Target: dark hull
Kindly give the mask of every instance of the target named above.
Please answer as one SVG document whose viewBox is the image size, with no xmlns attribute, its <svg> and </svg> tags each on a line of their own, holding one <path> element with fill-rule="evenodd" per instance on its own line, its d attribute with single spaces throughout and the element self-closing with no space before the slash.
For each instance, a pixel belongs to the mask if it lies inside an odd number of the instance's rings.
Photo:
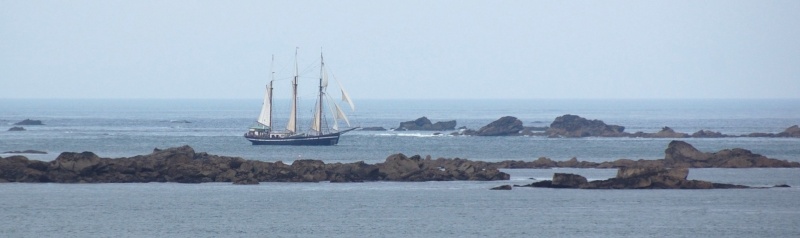
<svg viewBox="0 0 800 238">
<path fill-rule="evenodd" d="M 337 145 L 341 132 L 337 132 L 339 133 L 334 133 L 317 136 L 301 136 L 281 138 L 266 138 L 250 137 L 246 136 L 247 139 L 252 142 L 253 145 L 309 145 L 320 146 Z"/>
</svg>

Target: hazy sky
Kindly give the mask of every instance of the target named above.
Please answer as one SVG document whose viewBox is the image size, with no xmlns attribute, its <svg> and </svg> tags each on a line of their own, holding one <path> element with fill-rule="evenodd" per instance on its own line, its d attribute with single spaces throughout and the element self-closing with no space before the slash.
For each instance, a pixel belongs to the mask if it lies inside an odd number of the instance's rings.
<svg viewBox="0 0 800 238">
<path fill-rule="evenodd" d="M 407 1 L 22 1 L 0 0 L 0 98 L 260 98 L 269 75 L 271 54 L 276 56 L 275 69 L 281 78 L 291 74 L 295 47 L 299 47 L 299 59 L 305 85 L 313 87 L 319 74 L 316 68 L 321 48 L 333 73 L 355 99 L 364 98 L 800 98 L 800 1 Z M 276 82 L 277 90 L 288 90 L 289 81 Z"/>
</svg>

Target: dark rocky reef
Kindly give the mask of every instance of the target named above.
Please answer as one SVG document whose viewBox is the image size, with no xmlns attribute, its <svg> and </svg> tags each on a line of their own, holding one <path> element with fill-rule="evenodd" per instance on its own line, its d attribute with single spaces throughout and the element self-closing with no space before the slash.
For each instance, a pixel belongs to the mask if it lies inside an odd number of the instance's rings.
<svg viewBox="0 0 800 238">
<path fill-rule="evenodd" d="M 27 130 L 23 127 L 12 127 L 7 130 L 9 131 L 23 131 Z"/>
<path fill-rule="evenodd" d="M 652 138 L 687 138 L 691 136 L 685 133 L 675 132 L 672 128 L 668 127 L 663 127 L 661 131 L 654 133 L 650 133 L 638 132 L 631 134 L 626 134 L 625 136 L 631 137 Z M 707 133 L 704 131 L 700 132 L 696 132 L 699 133 Z M 709 133 L 715 133 L 713 132 L 706 132 Z"/>
<path fill-rule="evenodd" d="M 675 140 L 670 142 L 665 150 L 665 155 L 664 159 L 652 160 L 640 160 L 620 159 L 615 161 L 596 163 L 598 162 L 578 161 L 576 157 L 566 161 L 554 161 L 548 158 L 542 157 L 532 161 L 518 161 L 511 160 L 491 163 L 487 166 L 492 166 L 498 168 L 553 168 L 558 167 L 581 168 L 609 168 L 632 167 L 677 167 L 700 168 L 751 168 L 755 167 L 766 168 L 783 168 L 800 167 L 800 163 L 768 158 L 762 155 L 753 153 L 748 150 L 739 148 L 727 149 L 714 153 L 707 153 L 699 151 L 691 145 L 683 141 L 679 141 Z"/>
<path fill-rule="evenodd" d="M 44 151 L 34 150 L 25 150 L 21 151 L 7 151 L 1 153 L 3 154 L 46 154 L 48 153 Z"/>
<path fill-rule="evenodd" d="M 600 120 L 588 120 L 579 116 L 567 114 L 556 118 L 551 124 L 549 129 L 545 132 L 548 136 L 555 137 L 587 137 L 591 136 L 612 137 L 625 136 L 623 132 L 625 128 L 623 126 L 613 125 L 608 125 Z"/>
<path fill-rule="evenodd" d="M 459 180 L 509 180 L 509 175 L 483 163 L 459 159 L 422 159 L 418 156 L 407 157 L 402 154 L 391 155 L 382 163 L 371 165 L 363 162 L 326 164 L 319 160 L 296 160 L 290 166 L 281 162 L 264 162 L 239 158 L 196 153 L 189 145 L 162 150 L 156 149 L 150 154 L 118 159 L 102 158 L 91 152 L 76 153 L 72 152 L 63 152 L 54 161 L 48 162 L 29 160 L 23 156 L 13 156 L 0 159 L 0 182 L 44 182 L 67 183 L 112 183 L 157 182 L 197 183 L 208 182 L 232 182 L 236 184 L 256 184 L 260 182 L 317 182 L 321 181 L 340 182 L 384 181 L 436 181 Z"/>
<path fill-rule="evenodd" d="M 366 131 L 387 131 L 387 129 L 383 127 L 364 127 L 359 130 Z"/>
<path fill-rule="evenodd" d="M 797 126 L 799 125 L 794 125 L 777 134 L 769 133 L 752 133 L 745 136 L 749 137 L 787 137 L 800 138 L 800 127 Z"/>
<path fill-rule="evenodd" d="M 498 186 L 490 189 L 491 190 L 511 190 L 514 188 L 510 185 L 500 185 L 502 186 Z"/>
<path fill-rule="evenodd" d="M 625 167 L 619 169 L 616 177 L 610 179 L 593 181 L 589 182 L 585 177 L 575 174 L 555 173 L 552 180 L 541 181 L 522 186 L 525 187 L 568 188 L 593 189 L 698 189 L 733 188 L 750 188 L 746 186 L 716 183 L 706 181 L 694 180 L 687 180 L 689 169 L 685 168 L 643 167 Z"/>
<path fill-rule="evenodd" d="M 36 120 L 26 119 L 25 120 L 12 124 L 14 125 L 44 125 L 41 120 Z"/>
<path fill-rule="evenodd" d="M 422 117 L 417 119 L 413 121 L 401 122 L 399 126 L 396 130 L 418 130 L 433 131 L 437 131 L 454 130 L 456 126 L 456 121 L 454 120 L 448 121 L 444 121 L 433 123 L 426 117 Z"/>
</svg>

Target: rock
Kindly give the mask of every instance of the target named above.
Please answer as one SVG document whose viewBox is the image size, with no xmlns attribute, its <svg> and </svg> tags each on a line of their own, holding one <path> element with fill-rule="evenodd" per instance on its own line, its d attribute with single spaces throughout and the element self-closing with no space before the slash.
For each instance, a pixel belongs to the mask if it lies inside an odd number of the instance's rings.
<svg viewBox="0 0 800 238">
<path fill-rule="evenodd" d="M 451 159 L 440 158 L 435 160 L 429 158 L 423 159 L 418 155 L 407 157 L 402 154 L 396 154 L 388 157 L 384 163 L 377 164 L 381 174 L 385 180 L 392 181 L 439 181 L 462 180 L 477 180 L 481 181 L 494 180 L 508 180 L 511 176 L 484 162 L 464 160 L 459 158 Z"/>
<path fill-rule="evenodd" d="M 680 141 L 671 141 L 665 151 L 664 166 L 673 167 L 710 168 L 741 168 L 764 167 L 800 167 L 800 163 L 783 160 L 771 159 L 759 154 L 755 154 L 748 150 L 738 148 L 722 150 L 715 153 L 705 153 L 701 152 L 686 142 Z"/>
<path fill-rule="evenodd" d="M 365 131 L 387 131 L 387 129 L 383 127 L 363 127 L 365 128 L 361 128 L 360 130 Z"/>
<path fill-rule="evenodd" d="M 684 138 L 689 137 L 689 135 L 685 133 L 681 133 L 675 132 L 672 128 L 664 126 L 661 131 L 658 132 L 653 134 L 649 134 L 648 136 L 644 136 L 644 137 L 653 138 Z"/>
<path fill-rule="evenodd" d="M 670 165 L 691 165 L 691 162 L 696 161 L 706 161 L 712 158 L 708 154 L 701 152 L 695 148 L 691 145 L 683 141 L 671 141 L 665 151 L 665 164 Z M 688 167 L 693 167 L 691 166 L 685 166 Z"/>
<path fill-rule="evenodd" d="M 515 117 L 511 116 L 506 116 L 498 119 L 490 123 L 476 131 L 473 135 L 482 136 L 500 136 L 519 135 L 519 132 L 524 129 L 521 121 Z"/>
<path fill-rule="evenodd" d="M 456 125 L 456 121 L 454 120 L 449 121 L 437 122 L 434 124 L 426 117 L 422 117 L 413 121 L 401 122 L 399 127 L 395 130 L 422 130 L 435 131 L 454 130 Z"/>
<path fill-rule="evenodd" d="M 41 120 L 34 120 L 26 119 L 25 120 L 12 124 L 14 125 L 44 125 Z"/>
<path fill-rule="evenodd" d="M 613 125 L 608 125 L 599 120 L 588 120 L 579 116 L 567 114 L 556 118 L 550 125 L 549 129 L 545 132 L 548 136 L 553 137 L 561 136 L 562 137 L 579 137 L 600 136 L 607 137 L 626 136 L 623 132 L 625 128 L 623 126 Z"/>
<path fill-rule="evenodd" d="M 556 188 L 580 188 L 585 186 L 589 183 L 586 178 L 582 176 L 574 174 L 562 173 L 555 173 L 552 180 L 551 187 Z"/>
<path fill-rule="evenodd" d="M 724 188 L 748 188 L 747 186 L 727 184 L 712 183 L 707 181 L 687 180 L 688 173 L 688 169 L 682 168 L 645 167 L 647 168 L 619 168 L 617 177 L 606 180 L 600 180 L 587 182 L 585 177 L 579 175 L 555 173 L 552 181 L 541 181 L 524 186 L 529 187 L 564 188 L 599 189 L 701 189 Z"/>
<path fill-rule="evenodd" d="M 706 130 L 701 130 L 692 134 L 691 137 L 696 138 L 720 138 L 727 137 L 727 135 L 725 135 L 719 132 L 710 131 Z"/>
<path fill-rule="evenodd" d="M 512 190 L 512 186 L 510 185 L 502 185 L 500 186 L 491 188 L 490 190 Z"/>
<path fill-rule="evenodd" d="M 793 125 L 782 132 L 777 134 L 778 137 L 793 137 L 797 138 L 800 137 L 800 127 L 797 126 L 799 125 Z"/>
<path fill-rule="evenodd" d="M 12 127 L 7 130 L 9 131 L 25 131 L 25 128 L 23 127 Z"/>
</svg>

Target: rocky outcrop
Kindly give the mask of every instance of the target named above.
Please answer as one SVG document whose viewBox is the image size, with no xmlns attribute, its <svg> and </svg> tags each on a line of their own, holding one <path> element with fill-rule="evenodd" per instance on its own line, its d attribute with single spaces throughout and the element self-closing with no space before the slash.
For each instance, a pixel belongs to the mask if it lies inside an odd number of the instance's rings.
<svg viewBox="0 0 800 238">
<path fill-rule="evenodd" d="M 510 185 L 502 185 L 500 186 L 494 187 L 489 190 L 511 190 L 514 188 Z"/>
<path fill-rule="evenodd" d="M 7 130 L 9 131 L 23 131 L 27 130 L 23 127 L 12 127 Z"/>
<path fill-rule="evenodd" d="M 588 120 L 579 116 L 567 114 L 556 118 L 550 125 L 550 126 L 545 133 L 551 137 L 587 137 L 592 136 L 609 137 L 626 136 L 624 132 L 625 127 L 616 125 L 608 125 L 600 120 Z"/>
<path fill-rule="evenodd" d="M 512 116 L 504 116 L 490 123 L 476 131 L 471 131 L 468 135 L 483 136 L 498 136 L 521 135 L 518 133 L 524 129 L 522 121 Z"/>
<path fill-rule="evenodd" d="M 798 125 L 794 125 L 786 129 L 782 132 L 777 134 L 777 137 L 791 137 L 800 138 L 800 128 Z"/>
<path fill-rule="evenodd" d="M 378 168 L 388 181 L 438 181 L 461 180 L 507 180 L 511 177 L 508 174 L 501 172 L 496 168 L 491 166 L 484 162 L 459 159 L 447 159 L 441 158 L 434 160 L 430 158 L 423 159 L 418 155 L 407 157 L 402 154 L 396 154 L 388 157 L 384 163 L 378 164 Z"/>
<path fill-rule="evenodd" d="M 296 160 L 290 166 L 281 162 L 267 162 L 198 153 L 196 153 L 189 145 L 162 150 L 156 149 L 150 154 L 118 159 L 102 158 L 91 152 L 74 153 L 66 152 L 59 155 L 55 160 L 48 163 L 30 160 L 22 156 L 13 156 L 6 158 L 0 158 L 0 182 L 47 182 L 70 183 L 111 183 L 156 182 L 198 183 L 207 182 L 231 182 L 237 184 L 256 184 L 260 182 L 317 182 L 321 181 L 340 182 L 385 181 L 436 181 L 459 180 L 508 180 L 510 176 L 485 163 L 459 159 L 422 159 L 418 156 L 407 157 L 402 154 L 391 155 L 382 163 L 371 165 L 363 162 L 326 164 L 319 160 Z"/>
<path fill-rule="evenodd" d="M 401 122 L 399 126 L 396 130 L 418 130 L 435 131 L 454 130 L 456 126 L 456 122 L 455 120 L 432 123 L 427 117 L 422 117 L 413 121 Z"/>
<path fill-rule="evenodd" d="M 741 168 L 764 167 L 800 167 L 800 163 L 781 160 L 771 159 L 759 154 L 755 154 L 748 150 L 739 148 L 727 149 L 714 153 L 707 153 L 701 152 L 688 143 L 681 141 L 671 141 L 665 152 L 664 166 L 678 166 L 682 167 L 703 168 Z"/>
<path fill-rule="evenodd" d="M 700 130 L 696 132 L 692 134 L 691 133 L 691 137 L 696 138 L 719 138 L 728 137 L 727 135 L 721 134 L 723 133 L 707 130 Z"/>
<path fill-rule="evenodd" d="M 747 186 L 715 183 L 705 181 L 693 180 L 687 180 L 689 170 L 686 168 L 643 167 L 638 167 L 630 168 L 627 167 L 619 169 L 616 177 L 606 180 L 589 181 L 583 176 L 573 174 L 555 173 L 552 181 L 540 181 L 525 186 L 530 187 L 565 188 L 596 189 L 702 189 L 725 188 L 748 188 Z"/>
<path fill-rule="evenodd" d="M 26 119 L 25 120 L 12 124 L 14 125 L 44 125 L 41 120 L 36 120 Z"/>
</svg>

